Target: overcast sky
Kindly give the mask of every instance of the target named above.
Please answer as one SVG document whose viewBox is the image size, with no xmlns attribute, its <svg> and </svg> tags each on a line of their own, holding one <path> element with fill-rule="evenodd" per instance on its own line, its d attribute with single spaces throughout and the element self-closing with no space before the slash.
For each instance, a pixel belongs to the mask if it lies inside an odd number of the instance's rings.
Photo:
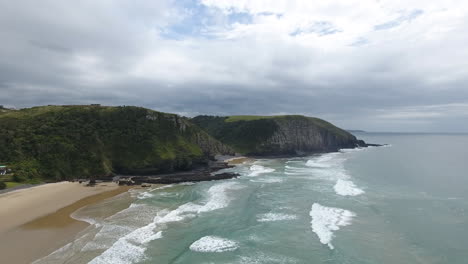
<svg viewBox="0 0 468 264">
<path fill-rule="evenodd" d="M 347 129 L 362 129 L 372 131 L 427 131 L 468 132 L 468 2 L 463 0 L 331 0 L 324 1 L 260 0 L 158 0 L 151 1 L 115 0 L 82 0 L 78 1 L 48 0 L 0 0 L 0 104 L 17 108 L 50 104 L 77 104 L 134 105 L 190 116 L 201 114 L 303 114 L 323 118 Z"/>
</svg>

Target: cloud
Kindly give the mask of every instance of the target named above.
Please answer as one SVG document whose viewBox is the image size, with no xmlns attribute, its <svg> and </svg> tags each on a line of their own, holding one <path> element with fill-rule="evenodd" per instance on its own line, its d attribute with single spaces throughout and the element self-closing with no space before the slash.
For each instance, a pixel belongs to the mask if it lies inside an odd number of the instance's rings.
<svg viewBox="0 0 468 264">
<path fill-rule="evenodd" d="M 424 11 L 419 9 L 415 9 L 408 13 L 408 12 L 401 15 L 397 18 L 393 20 L 386 22 L 382 24 L 376 25 L 374 27 L 375 30 L 384 30 L 393 28 L 398 26 L 405 22 L 410 22 L 416 18 L 424 13 Z"/>
<path fill-rule="evenodd" d="M 468 5 L 457 1 L 416 0 L 306 1 L 189 0 L 133 1 L 116 0 L 68 2 L 45 0 L 38 4 L 31 1 L 22 0 L 0 2 L 0 29 L 2 40 L 0 47 L 0 104 L 22 107 L 44 104 L 97 103 L 116 105 L 141 105 L 159 110 L 187 114 L 250 114 L 297 113 L 323 117 L 344 127 L 372 130 L 468 130 L 459 120 L 468 121 L 464 107 L 453 107 L 468 104 L 468 57 L 466 28 L 468 24 Z M 434 105 L 451 107 L 428 108 Z M 452 116 L 460 118 L 456 123 Z"/>
</svg>

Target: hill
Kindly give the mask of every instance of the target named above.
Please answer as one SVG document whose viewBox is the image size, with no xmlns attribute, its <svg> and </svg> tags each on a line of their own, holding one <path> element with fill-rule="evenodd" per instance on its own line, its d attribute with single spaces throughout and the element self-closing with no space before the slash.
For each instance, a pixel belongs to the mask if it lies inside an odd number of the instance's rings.
<svg viewBox="0 0 468 264">
<path fill-rule="evenodd" d="M 186 118 L 171 114 L 159 112 L 139 107 L 126 106 L 120 107 L 108 107 L 97 105 L 86 106 L 44 106 L 18 110 L 0 111 L 0 164 L 7 164 L 14 170 L 14 180 L 24 182 L 39 181 L 49 181 L 108 176 L 114 173 L 140 175 L 155 174 L 190 169 L 200 164 L 204 164 L 215 154 L 229 154 L 233 151 L 193 124 Z"/>
<path fill-rule="evenodd" d="M 337 127 L 332 124 L 321 119 L 297 115 L 286 115 L 282 116 L 227 116 L 223 117 L 215 116 L 200 116 L 194 117 L 191 121 L 207 131 L 211 135 L 223 143 L 229 145 L 236 151 L 245 155 L 292 155 L 319 152 L 335 151 L 341 148 L 353 148 L 357 146 L 364 146 L 365 143 L 346 131 Z"/>
</svg>

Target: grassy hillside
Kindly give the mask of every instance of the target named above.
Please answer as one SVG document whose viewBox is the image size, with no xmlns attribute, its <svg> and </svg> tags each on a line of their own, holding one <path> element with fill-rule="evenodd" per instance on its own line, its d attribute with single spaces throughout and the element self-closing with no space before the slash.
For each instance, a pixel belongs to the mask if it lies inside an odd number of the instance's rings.
<svg viewBox="0 0 468 264">
<path fill-rule="evenodd" d="M 229 116 L 225 117 L 215 116 L 198 116 L 192 119 L 191 121 L 207 131 L 211 135 L 223 143 L 232 147 L 238 152 L 244 154 L 262 155 L 263 154 L 282 154 L 291 153 L 297 150 L 302 151 L 325 151 L 335 149 L 341 146 L 353 146 L 356 139 L 353 135 L 339 128 L 328 122 L 321 119 L 296 115 L 272 116 L 257 116 L 245 115 L 243 116 Z"/>
<path fill-rule="evenodd" d="M 199 163 L 206 162 L 208 157 L 226 149 L 223 145 L 196 126 L 192 125 L 187 119 L 176 115 L 158 112 L 138 107 L 71 106 L 45 106 L 18 110 L 0 111 L 0 163 L 8 164 L 13 168 L 15 180 L 24 182 L 41 180 L 48 181 L 105 176 L 112 173 L 133 174 L 151 174 L 188 169 Z"/>
<path fill-rule="evenodd" d="M 280 117 L 282 116 L 265 116 L 247 115 L 238 115 L 236 116 L 227 116 L 225 120 L 225 122 L 229 122 L 246 121 L 250 121 L 264 119 L 268 119 Z"/>
</svg>

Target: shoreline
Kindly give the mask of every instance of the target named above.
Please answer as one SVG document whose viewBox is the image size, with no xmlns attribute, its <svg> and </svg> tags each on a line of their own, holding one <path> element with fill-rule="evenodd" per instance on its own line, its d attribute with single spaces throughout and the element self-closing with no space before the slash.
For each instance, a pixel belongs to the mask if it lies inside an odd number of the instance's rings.
<svg viewBox="0 0 468 264">
<path fill-rule="evenodd" d="M 236 165 L 238 165 L 248 161 L 254 160 L 254 158 L 243 156 L 238 157 L 230 158 L 223 161 L 227 163 L 227 164 L 231 166 Z"/>
<path fill-rule="evenodd" d="M 77 234 L 89 226 L 89 223 L 75 219 L 70 215 L 79 209 L 119 195 L 128 191 L 132 186 L 119 186 L 114 183 L 102 183 L 92 187 L 85 186 L 79 183 L 65 182 L 60 182 L 41 185 L 5 193 L 0 195 L 0 202 L 2 206 L 0 210 L 0 263 L 29 263 L 46 256 L 73 240 Z"/>
<path fill-rule="evenodd" d="M 0 210 L 0 263 L 30 263 L 45 257 L 74 240 L 79 233 L 89 227 L 90 223 L 72 216 L 76 212 L 85 207 L 97 204 L 127 192 L 131 189 L 138 188 L 138 185 L 122 185 L 112 182 L 105 182 L 99 183 L 94 186 L 87 186 L 83 183 L 73 182 L 56 182 L 37 185 L 10 191 L 0 194 L 0 203 L 5 205 Z M 227 159 L 221 162 L 228 166 L 235 166 L 252 160 L 252 158 L 240 156 Z M 218 165 L 210 168 L 218 171 L 223 168 Z"/>
</svg>

